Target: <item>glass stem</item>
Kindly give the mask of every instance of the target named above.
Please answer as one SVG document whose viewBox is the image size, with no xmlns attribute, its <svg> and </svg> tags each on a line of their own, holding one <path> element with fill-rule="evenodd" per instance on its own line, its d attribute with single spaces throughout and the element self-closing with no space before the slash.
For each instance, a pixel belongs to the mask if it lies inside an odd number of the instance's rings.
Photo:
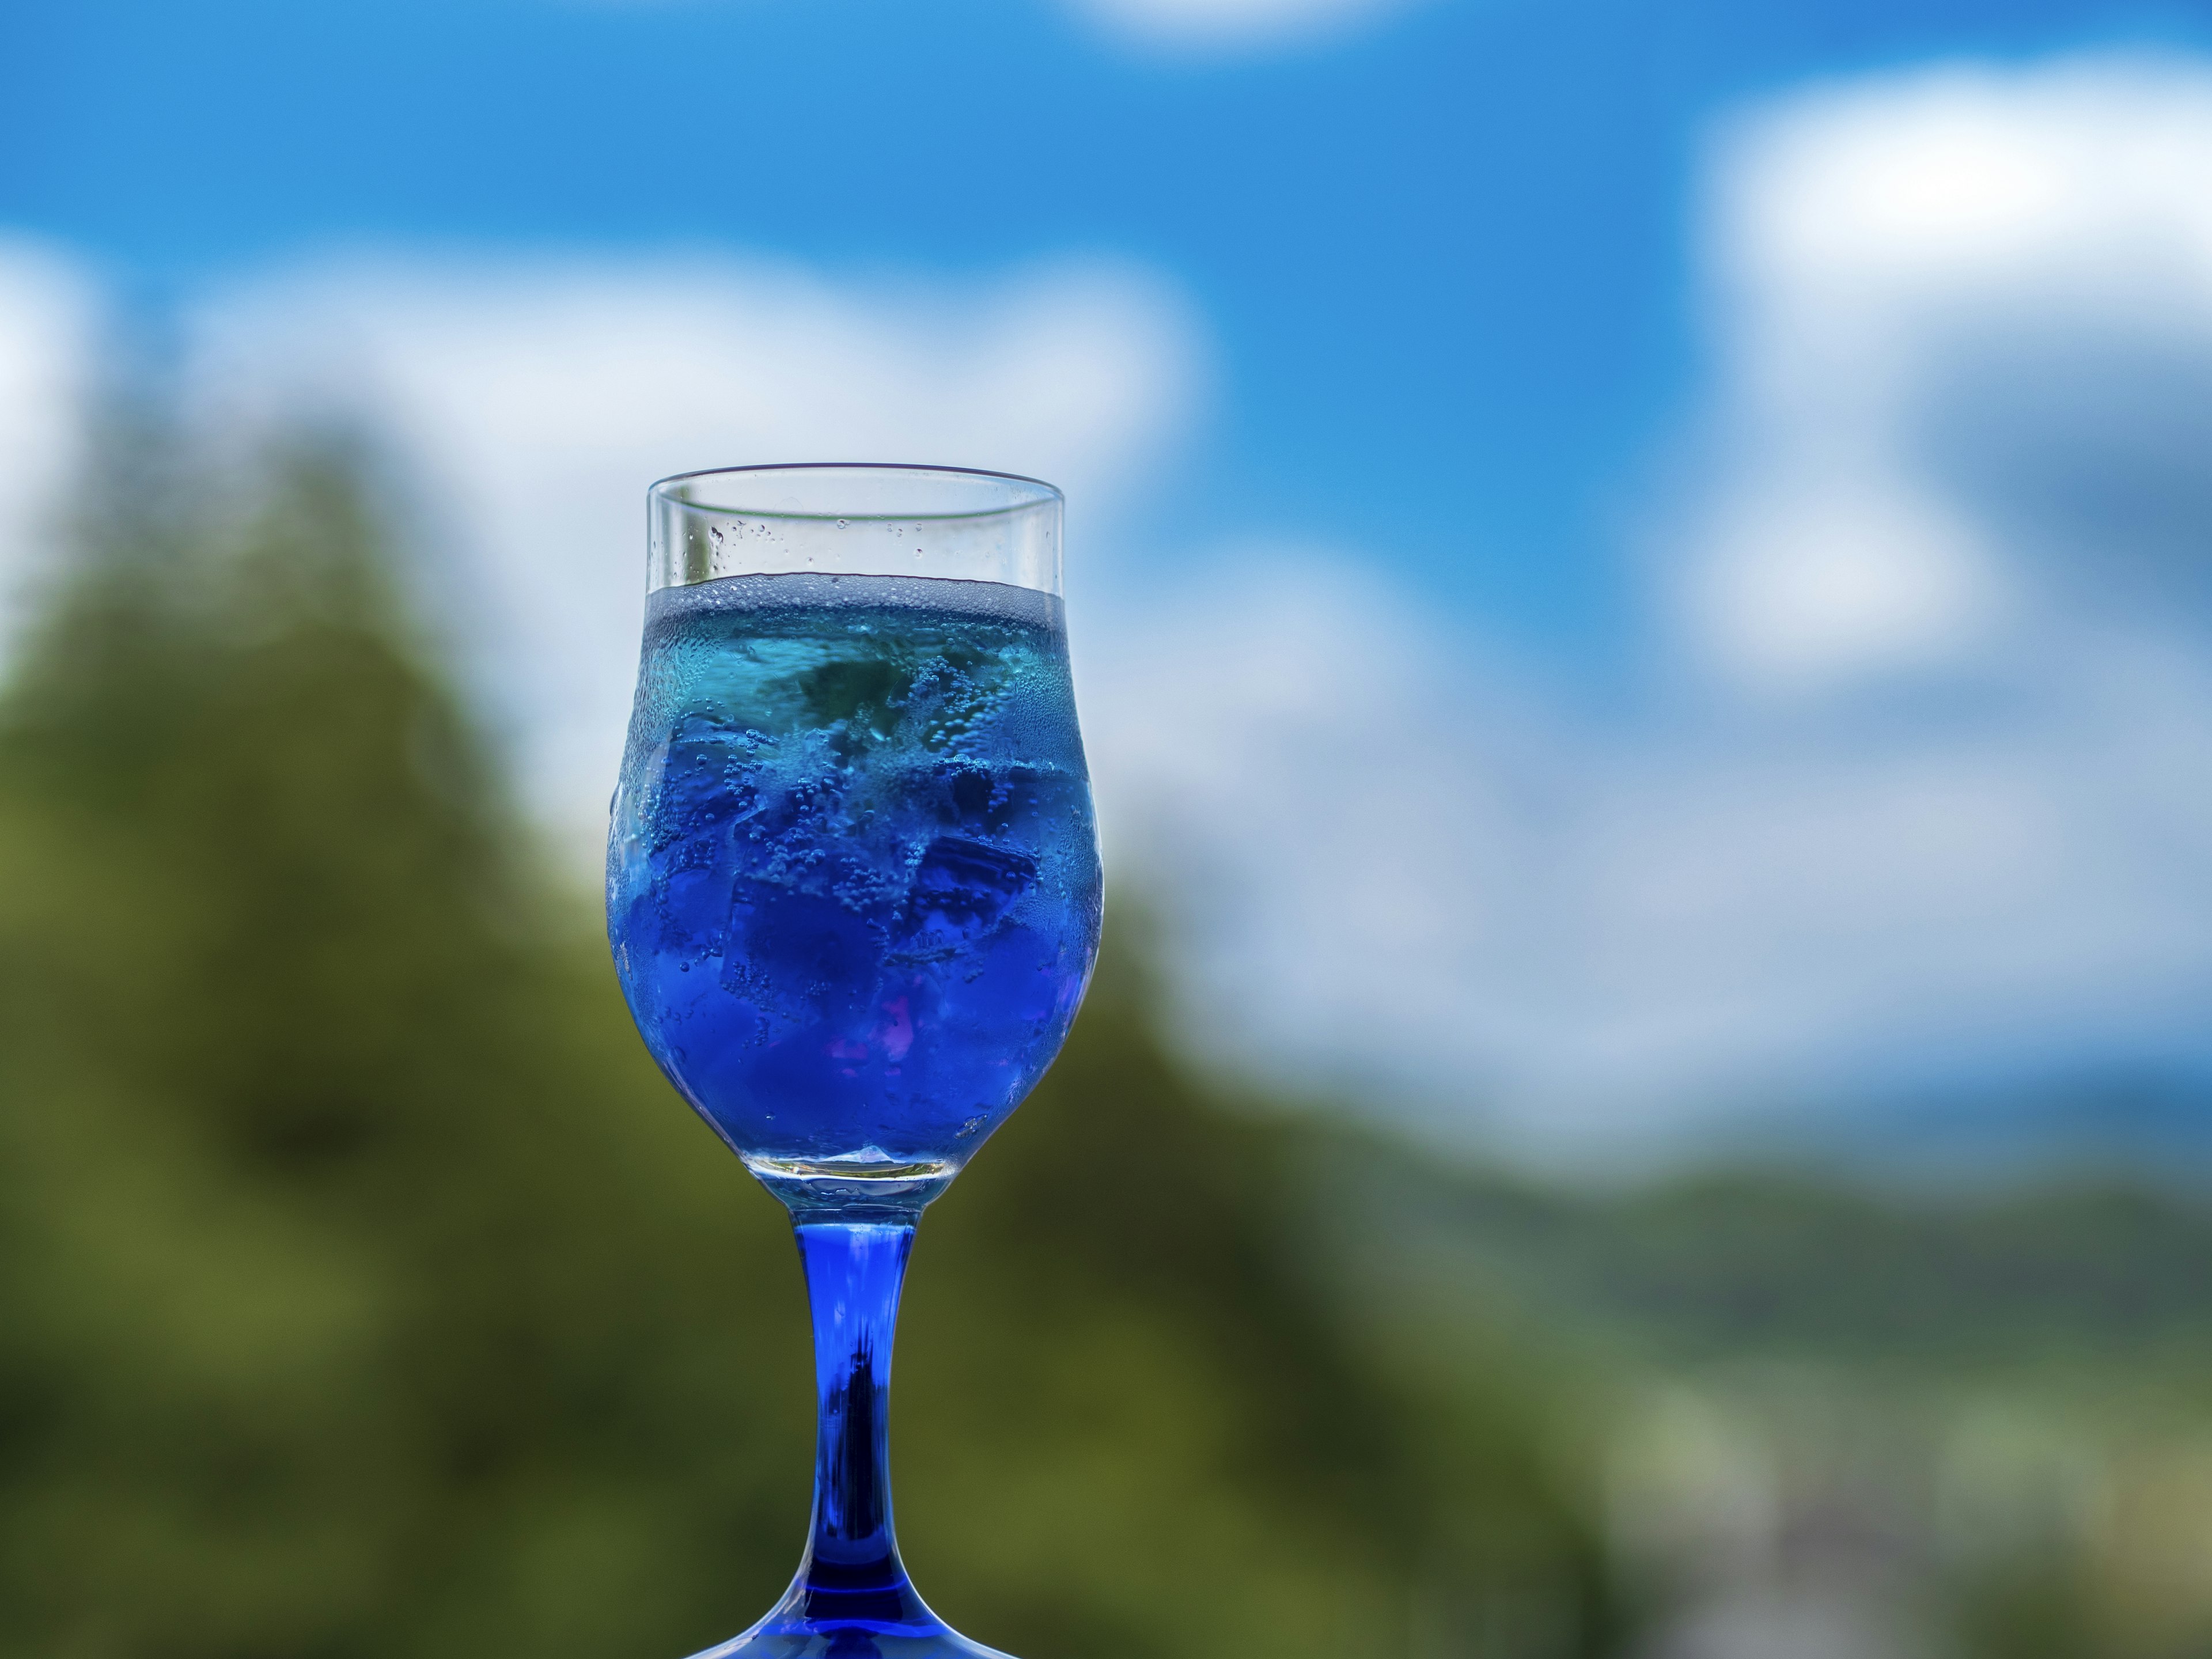
<svg viewBox="0 0 2212 1659">
<path fill-rule="evenodd" d="M 867 1221 L 805 1220 L 794 1228 L 807 1279 L 815 1346 L 818 1421 L 810 1544 L 793 1593 L 809 1621 L 850 1620 L 908 1625 L 931 1619 L 908 1582 L 894 1534 L 888 1463 L 888 1388 L 897 1306 L 915 1228 L 911 1219 Z"/>
</svg>

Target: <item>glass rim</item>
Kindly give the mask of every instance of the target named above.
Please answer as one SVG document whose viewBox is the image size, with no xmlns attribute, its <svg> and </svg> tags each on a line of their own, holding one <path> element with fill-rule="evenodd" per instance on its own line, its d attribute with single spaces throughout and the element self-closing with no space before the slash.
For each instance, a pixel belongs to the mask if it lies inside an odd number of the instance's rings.
<svg viewBox="0 0 2212 1659">
<path fill-rule="evenodd" d="M 792 522 L 942 523 L 984 520 L 1012 516 L 1065 501 L 1065 495 L 1055 484 L 1030 476 L 987 469 L 918 463 L 830 461 L 757 464 L 697 469 L 661 477 L 647 487 L 648 497 L 684 510 Z M 874 509 L 816 512 L 689 500 L 674 488 L 703 479 L 796 473 L 888 473 L 988 480 L 1023 487 L 1031 493 L 1024 498 L 987 507 L 945 512 L 886 512 Z"/>
</svg>

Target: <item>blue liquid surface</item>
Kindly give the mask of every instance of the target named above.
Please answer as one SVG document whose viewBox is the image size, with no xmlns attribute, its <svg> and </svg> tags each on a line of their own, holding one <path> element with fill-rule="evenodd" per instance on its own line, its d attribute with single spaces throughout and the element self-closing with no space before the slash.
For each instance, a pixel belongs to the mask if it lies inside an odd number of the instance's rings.
<svg viewBox="0 0 2212 1659">
<path fill-rule="evenodd" d="M 1032 1088 L 1062 1043 L 1091 971 L 1098 940 L 1102 891 L 1095 829 L 1057 599 L 999 584 L 932 579 L 799 575 L 736 577 L 654 592 L 649 603 L 639 688 L 612 826 L 608 872 L 609 927 L 620 979 L 645 1042 L 681 1093 L 752 1166 L 958 1166 Z"/>
</svg>

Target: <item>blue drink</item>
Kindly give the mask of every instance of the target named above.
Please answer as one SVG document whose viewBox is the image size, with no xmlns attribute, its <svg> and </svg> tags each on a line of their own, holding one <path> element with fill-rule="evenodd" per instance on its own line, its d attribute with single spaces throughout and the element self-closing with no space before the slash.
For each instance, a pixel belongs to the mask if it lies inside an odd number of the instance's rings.
<svg viewBox="0 0 2212 1659">
<path fill-rule="evenodd" d="M 1058 598 L 996 582 L 886 576 L 737 575 L 651 594 L 639 686 L 615 812 L 608 871 L 610 927 L 619 976 L 644 1042 L 683 1096 L 781 1196 L 909 1178 L 925 1193 L 950 1177 L 1030 1089 L 1062 1045 L 1098 945 L 1102 882 Z"/>
</svg>

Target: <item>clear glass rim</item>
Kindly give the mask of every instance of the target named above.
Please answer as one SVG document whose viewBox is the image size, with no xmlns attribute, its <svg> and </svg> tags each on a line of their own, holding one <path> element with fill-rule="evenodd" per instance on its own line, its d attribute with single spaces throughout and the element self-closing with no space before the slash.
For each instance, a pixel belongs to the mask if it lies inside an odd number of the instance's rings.
<svg viewBox="0 0 2212 1659">
<path fill-rule="evenodd" d="M 699 469 L 661 477 L 648 487 L 648 496 L 681 509 L 756 519 L 797 522 L 927 523 L 981 522 L 1034 511 L 1039 507 L 1064 502 L 1063 491 L 1048 482 L 1029 476 L 984 469 L 915 463 L 838 461 L 761 464 Z M 680 487 L 710 479 L 760 477 L 801 472 L 816 474 L 892 473 L 912 477 L 985 480 L 1019 488 L 1019 498 L 996 505 L 965 510 L 887 512 L 875 509 L 805 512 L 781 507 L 745 506 L 734 501 L 695 500 L 684 494 Z"/>
</svg>

